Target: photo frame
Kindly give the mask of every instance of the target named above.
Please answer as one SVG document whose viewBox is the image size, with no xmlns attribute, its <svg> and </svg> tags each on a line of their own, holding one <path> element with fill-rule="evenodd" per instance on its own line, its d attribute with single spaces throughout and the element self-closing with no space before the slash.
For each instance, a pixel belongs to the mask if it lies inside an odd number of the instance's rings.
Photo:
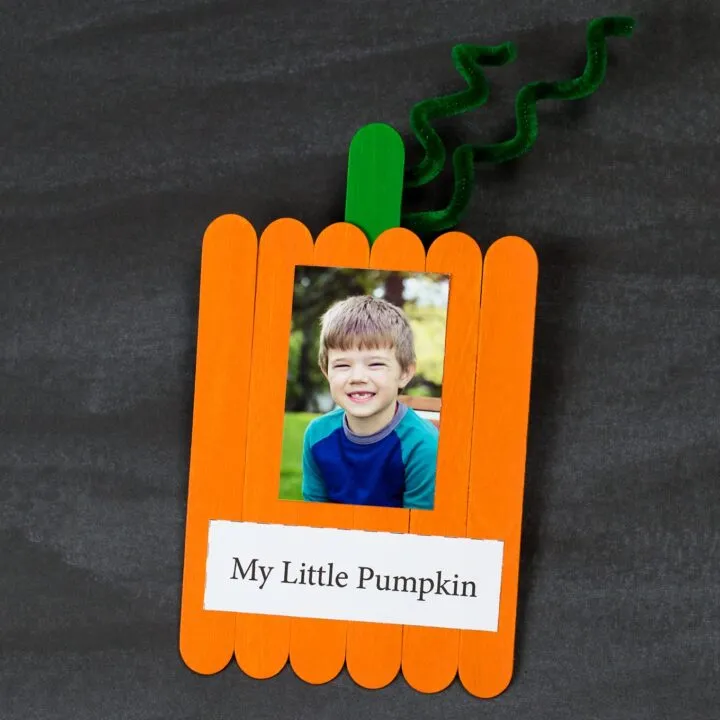
<svg viewBox="0 0 720 720">
<path fill-rule="evenodd" d="M 513 667 L 522 508 L 538 260 L 529 243 L 514 235 L 495 240 L 484 259 L 477 243 L 468 234 L 452 231 L 438 237 L 427 252 L 416 234 L 399 226 L 384 230 L 372 244 L 362 229 L 346 221 L 325 228 L 316 239 L 302 223 L 290 217 L 273 222 L 258 236 L 251 223 L 238 215 L 224 215 L 210 225 L 203 241 L 196 377 L 179 650 L 187 666 L 205 675 L 221 671 L 233 658 L 251 678 L 271 678 L 289 663 L 298 676 L 313 685 L 330 681 L 345 667 L 360 686 L 377 689 L 390 684 L 400 672 L 418 692 L 439 692 L 459 677 L 466 690 L 478 697 L 494 697 L 510 683 Z M 298 265 L 384 269 L 447 274 L 451 277 L 443 385 L 443 418 L 440 431 L 435 507 L 430 511 L 286 502 L 277 497 L 294 269 Z M 327 528 L 399 535 L 498 541 L 503 547 L 496 631 L 207 610 L 204 606 L 210 523 L 218 521 L 290 527 Z"/>
</svg>

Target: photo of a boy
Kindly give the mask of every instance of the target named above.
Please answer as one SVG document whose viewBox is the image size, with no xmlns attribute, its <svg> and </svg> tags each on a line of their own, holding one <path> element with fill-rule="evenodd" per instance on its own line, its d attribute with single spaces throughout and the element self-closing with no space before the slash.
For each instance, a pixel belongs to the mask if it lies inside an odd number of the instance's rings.
<svg viewBox="0 0 720 720">
<path fill-rule="evenodd" d="M 332 305 L 322 316 L 318 360 L 336 408 L 310 422 L 304 434 L 302 466 L 302 496 L 306 501 L 423 509 L 433 509 L 434 501 L 438 440 L 438 430 L 434 425 L 398 400 L 398 395 L 412 379 L 416 371 L 416 360 L 412 328 L 403 310 L 385 300 L 370 296 L 353 296 Z"/>
</svg>

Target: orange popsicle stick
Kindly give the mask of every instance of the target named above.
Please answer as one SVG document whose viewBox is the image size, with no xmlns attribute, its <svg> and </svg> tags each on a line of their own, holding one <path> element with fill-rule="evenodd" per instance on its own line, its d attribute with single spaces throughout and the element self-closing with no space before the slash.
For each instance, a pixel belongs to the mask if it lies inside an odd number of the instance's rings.
<svg viewBox="0 0 720 720">
<path fill-rule="evenodd" d="M 372 623 L 350 622 L 348 632 L 346 657 L 348 670 L 354 681 L 365 688 L 374 689 L 383 687 L 395 680 L 401 666 L 403 626 L 399 625 Z M 401 228 L 393 228 L 382 233 L 373 244 L 370 257 L 370 268 L 415 272 L 423 272 L 425 268 L 425 251 L 419 238 L 411 231 Z M 409 525 L 409 510 L 370 507 L 355 507 L 354 524 L 355 529 L 407 533 Z"/>
<path fill-rule="evenodd" d="M 330 681 L 341 671 L 345 661 L 348 622 L 303 618 L 293 618 L 291 625 L 290 648 L 290 661 L 295 673 L 306 682 L 318 684 Z M 317 238 L 314 249 L 313 265 L 323 267 L 367 268 L 369 259 L 369 244 L 363 232 L 350 223 L 337 223 L 326 228 Z M 298 524 L 318 527 L 353 528 L 353 507 L 348 505 L 317 503 L 300 503 L 298 509 Z"/>
<path fill-rule="evenodd" d="M 210 674 L 220 671 L 232 659 L 235 614 L 203 610 L 209 520 L 214 519 L 240 519 L 245 463 L 246 413 L 249 384 L 257 255 L 257 237 L 252 225 L 244 218 L 234 215 L 224 215 L 213 221 L 206 230 L 202 251 L 195 388 L 188 496 L 185 551 L 180 628 L 180 651 L 185 663 L 197 673 Z"/>
<path fill-rule="evenodd" d="M 449 232 L 436 239 L 427 254 L 426 271 L 451 275 L 445 350 L 435 504 L 433 512 L 414 510 L 410 511 L 410 533 L 450 537 L 466 537 L 467 507 L 474 400 L 474 378 L 477 353 L 482 257 L 479 247 L 470 236 L 458 232 Z M 459 631 L 452 629 L 406 626 L 404 630 L 402 670 L 405 679 L 416 690 L 427 693 L 438 692 L 452 683 L 458 671 Z"/>
<path fill-rule="evenodd" d="M 537 258 L 531 246 L 523 238 L 505 237 L 491 245 L 486 258 L 482 290 L 474 420 L 467 530 L 467 537 L 504 540 L 503 567 L 498 632 L 461 631 L 459 673 L 463 686 L 475 696 L 487 698 L 500 694 L 510 684 L 513 668 L 521 528 L 537 280 Z"/>
<path fill-rule="evenodd" d="M 294 273 L 295 265 L 311 265 L 313 261 L 313 240 L 307 228 L 296 219 L 280 219 L 269 225 L 260 238 L 248 415 L 249 419 L 243 514 L 243 521 L 297 525 L 299 503 L 279 500 L 279 485 L 288 358 L 292 311 Z M 245 673 L 256 678 L 268 678 L 280 672 L 288 660 L 290 637 L 290 617 L 237 614 L 235 651 L 237 662 Z"/>
</svg>

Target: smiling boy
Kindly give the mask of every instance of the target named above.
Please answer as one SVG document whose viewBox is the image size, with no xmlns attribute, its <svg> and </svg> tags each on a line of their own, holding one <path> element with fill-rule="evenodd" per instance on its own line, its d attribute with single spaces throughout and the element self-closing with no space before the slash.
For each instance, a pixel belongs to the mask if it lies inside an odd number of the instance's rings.
<svg viewBox="0 0 720 720">
<path fill-rule="evenodd" d="M 338 408 L 310 422 L 304 436 L 302 492 L 306 501 L 423 509 L 433 509 L 438 440 L 438 432 L 435 426 L 398 401 L 398 394 L 412 379 L 417 370 L 412 329 L 403 311 L 387 301 L 369 296 L 354 296 L 335 304 L 322 316 L 319 355 L 319 365 L 328 382 L 332 398 Z"/>
</svg>

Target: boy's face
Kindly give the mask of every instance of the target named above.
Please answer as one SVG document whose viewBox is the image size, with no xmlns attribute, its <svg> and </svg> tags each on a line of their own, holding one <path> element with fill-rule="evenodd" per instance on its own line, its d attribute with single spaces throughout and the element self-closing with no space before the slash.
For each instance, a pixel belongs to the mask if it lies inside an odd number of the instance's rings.
<svg viewBox="0 0 720 720">
<path fill-rule="evenodd" d="M 371 434 L 379 430 L 390 422 L 395 412 L 395 405 L 399 391 L 412 379 L 415 369 L 413 365 L 403 372 L 397 360 L 394 349 L 376 348 L 377 349 L 328 350 L 328 369 L 326 375 L 333 400 L 346 411 L 351 430 L 365 434 Z"/>
</svg>

